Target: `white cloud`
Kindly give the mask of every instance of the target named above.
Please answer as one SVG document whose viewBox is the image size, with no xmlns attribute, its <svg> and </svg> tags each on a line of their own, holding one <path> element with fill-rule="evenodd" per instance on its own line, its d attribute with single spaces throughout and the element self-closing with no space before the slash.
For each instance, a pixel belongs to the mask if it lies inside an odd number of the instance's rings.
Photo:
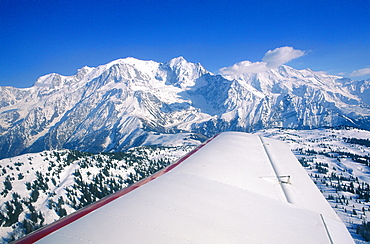
<svg viewBox="0 0 370 244">
<path fill-rule="evenodd" d="M 271 68 L 275 68 L 292 60 L 300 57 L 304 55 L 305 53 L 304 51 L 295 49 L 292 47 L 287 46 L 283 47 L 277 48 L 273 50 L 269 50 L 264 56 L 262 60 L 264 61 L 262 62 L 266 62 L 267 67 Z"/>
<path fill-rule="evenodd" d="M 235 64 L 229 67 L 224 67 L 219 70 L 221 74 L 226 75 L 238 75 L 246 73 L 258 73 L 263 72 L 270 69 L 275 68 L 288 62 L 299 57 L 303 56 L 306 52 L 299 50 L 297 50 L 291 47 L 286 46 L 278 48 L 266 52 L 262 60 L 264 62 L 257 62 L 243 61 Z"/>
<path fill-rule="evenodd" d="M 265 62 L 257 62 L 244 61 L 237 63 L 229 67 L 225 67 L 220 69 L 220 72 L 224 75 L 234 75 L 246 73 L 259 73 L 267 70 L 268 69 Z"/>
<path fill-rule="evenodd" d="M 364 68 L 362 69 L 356 70 L 351 73 L 350 76 L 353 77 L 361 76 L 370 74 L 370 68 Z"/>
</svg>

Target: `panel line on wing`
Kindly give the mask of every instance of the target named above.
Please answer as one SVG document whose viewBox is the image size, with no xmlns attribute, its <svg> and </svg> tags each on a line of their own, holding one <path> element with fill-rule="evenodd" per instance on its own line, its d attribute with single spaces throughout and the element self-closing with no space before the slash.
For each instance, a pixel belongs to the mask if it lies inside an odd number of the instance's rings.
<svg viewBox="0 0 370 244">
<path fill-rule="evenodd" d="M 267 148 L 266 147 L 265 143 L 261 137 L 259 135 L 258 137 L 259 139 L 267 156 L 270 163 L 274 172 L 276 178 L 278 179 L 279 183 L 286 183 L 289 182 L 290 185 L 290 176 L 279 176 L 279 173 L 278 173 L 273 161 L 271 157 Z M 288 203 L 292 203 L 292 201 L 290 200 L 288 195 L 284 188 L 283 184 L 279 184 L 281 187 L 283 194 L 284 195 L 286 200 Z M 288 181 L 286 182 L 284 180 L 284 182 L 280 180 L 283 177 L 288 177 Z"/>
<path fill-rule="evenodd" d="M 327 234 L 329 238 L 331 244 L 333 244 L 334 243 L 332 239 L 326 223 L 322 214 L 320 214 L 321 219 L 323 223 Z"/>
</svg>

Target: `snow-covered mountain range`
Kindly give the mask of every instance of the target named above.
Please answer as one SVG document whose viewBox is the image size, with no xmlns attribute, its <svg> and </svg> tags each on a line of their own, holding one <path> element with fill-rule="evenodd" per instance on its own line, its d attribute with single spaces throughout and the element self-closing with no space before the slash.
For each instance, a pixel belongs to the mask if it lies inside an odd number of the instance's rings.
<svg viewBox="0 0 370 244">
<path fill-rule="evenodd" d="M 261 73 L 223 76 L 213 74 L 205 69 L 201 64 L 188 62 L 182 56 L 165 63 L 138 60 L 134 58 L 119 59 L 95 68 L 83 67 L 73 76 L 64 76 L 54 73 L 40 77 L 31 88 L 0 87 L 0 157 L 4 158 L 30 152 L 64 148 L 90 152 L 119 151 L 135 146 L 161 144 L 174 136 L 170 133 L 177 133 L 176 139 L 185 141 L 201 139 L 201 135 L 208 136 L 227 130 L 252 131 L 264 128 L 280 127 L 301 129 L 347 125 L 370 130 L 370 106 L 369 93 L 370 81 L 356 81 L 309 70 L 296 70 L 287 66 L 281 66 Z"/>
</svg>

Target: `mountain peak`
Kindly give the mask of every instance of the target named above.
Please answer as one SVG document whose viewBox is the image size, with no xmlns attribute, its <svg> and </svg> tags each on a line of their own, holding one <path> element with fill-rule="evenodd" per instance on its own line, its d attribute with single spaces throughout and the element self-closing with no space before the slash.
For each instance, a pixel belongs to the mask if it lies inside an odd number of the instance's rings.
<svg viewBox="0 0 370 244">
<path fill-rule="evenodd" d="M 202 65 L 198 63 L 194 63 L 187 61 L 184 57 L 180 56 L 172 59 L 163 65 L 165 68 L 169 68 L 170 72 L 171 72 L 168 77 L 168 84 L 171 84 L 178 87 L 184 88 L 194 86 L 195 82 L 195 80 L 199 78 L 201 76 L 207 73 L 209 73 Z"/>
<path fill-rule="evenodd" d="M 138 63 L 145 62 L 145 61 L 137 59 L 138 58 L 130 57 L 125 57 L 127 58 L 122 58 L 114 60 L 104 65 L 101 65 L 106 67 L 109 68 L 112 66 L 119 64 L 129 64 L 133 65 Z"/>
<path fill-rule="evenodd" d="M 56 73 L 52 73 L 42 76 L 39 78 L 37 80 L 34 84 L 34 86 L 41 87 L 52 87 L 59 86 L 61 83 L 61 75 Z"/>
<path fill-rule="evenodd" d="M 171 67 L 175 67 L 181 65 L 183 65 L 189 63 L 183 56 L 180 56 L 172 59 L 168 62 L 166 63 Z"/>
<path fill-rule="evenodd" d="M 83 77 L 87 74 L 93 70 L 94 70 L 94 68 L 86 66 L 83 67 L 77 70 L 76 74 L 75 75 L 76 78 L 78 79 L 82 79 L 82 77 Z"/>
</svg>

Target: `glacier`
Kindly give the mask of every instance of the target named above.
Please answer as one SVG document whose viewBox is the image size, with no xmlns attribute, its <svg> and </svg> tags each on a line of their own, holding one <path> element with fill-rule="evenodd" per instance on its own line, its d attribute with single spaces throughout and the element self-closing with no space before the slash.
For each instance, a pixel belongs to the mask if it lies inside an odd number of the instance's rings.
<svg viewBox="0 0 370 244">
<path fill-rule="evenodd" d="M 190 63 L 181 56 L 164 63 L 127 58 L 119 59 L 97 67 L 83 67 L 70 77 L 54 73 L 40 77 L 31 88 L 0 87 L 0 158 L 5 158 L 26 153 L 57 149 L 69 149 L 90 152 L 108 152 L 121 151 L 135 146 L 156 144 L 153 138 L 184 133 L 182 138 L 201 138 L 208 137 L 223 131 L 239 131 L 252 132 L 261 129 L 275 128 L 308 129 L 326 127 L 349 126 L 370 130 L 369 118 L 370 114 L 370 81 L 357 81 L 313 71 L 309 69 L 299 70 L 283 65 L 260 73 L 232 75 L 219 75 L 208 71 L 199 63 Z"/>
</svg>

